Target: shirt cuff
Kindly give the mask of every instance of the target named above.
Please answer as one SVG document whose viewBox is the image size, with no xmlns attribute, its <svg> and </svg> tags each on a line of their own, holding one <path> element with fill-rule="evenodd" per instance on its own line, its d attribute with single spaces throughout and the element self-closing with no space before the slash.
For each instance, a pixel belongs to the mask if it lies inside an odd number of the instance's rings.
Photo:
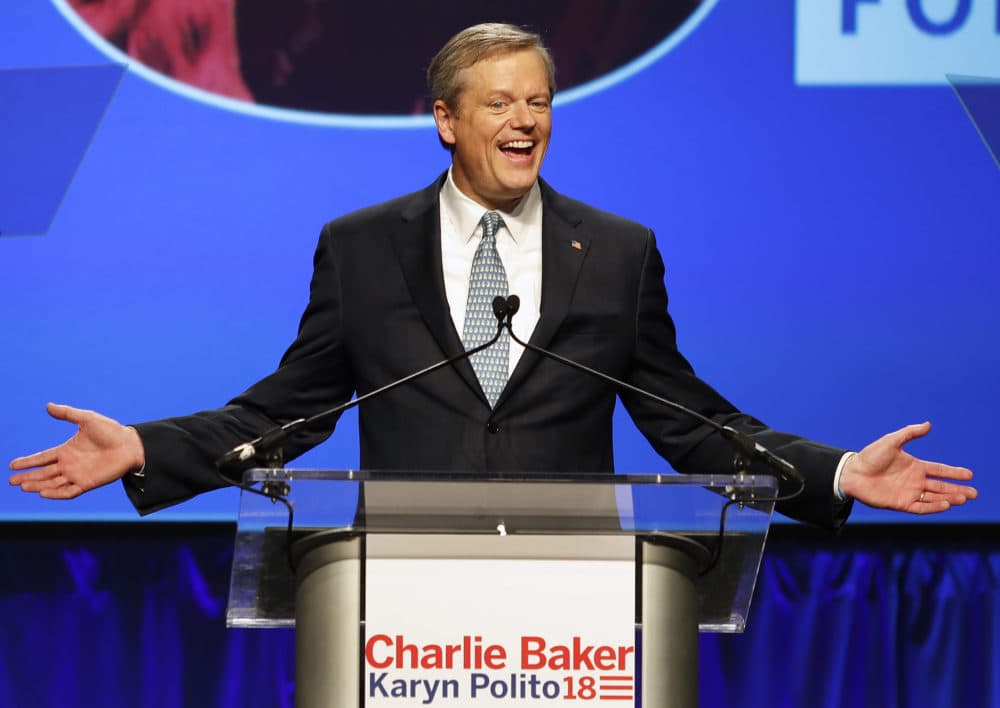
<svg viewBox="0 0 1000 708">
<path fill-rule="evenodd" d="M 838 500 L 842 501 L 846 501 L 848 497 L 843 491 L 840 486 L 840 482 L 841 474 L 848 460 L 856 454 L 854 451 L 848 451 L 843 455 L 838 464 L 833 481 L 833 491 Z"/>
<path fill-rule="evenodd" d="M 127 474 L 136 484 L 137 489 L 140 493 L 144 493 L 145 461 L 144 461 L 140 468 L 130 470 Z M 138 436 L 138 432 L 134 426 L 125 426 L 134 431 L 135 431 Z"/>
</svg>

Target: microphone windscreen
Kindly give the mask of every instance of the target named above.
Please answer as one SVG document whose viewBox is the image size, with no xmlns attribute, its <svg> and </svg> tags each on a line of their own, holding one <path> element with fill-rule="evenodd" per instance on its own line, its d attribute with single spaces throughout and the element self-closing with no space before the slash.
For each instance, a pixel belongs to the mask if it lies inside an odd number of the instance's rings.
<svg viewBox="0 0 1000 708">
<path fill-rule="evenodd" d="M 508 309 L 508 301 L 503 296 L 497 295 L 492 302 L 492 306 L 495 316 L 499 321 L 503 321 L 507 315 Z"/>
<path fill-rule="evenodd" d="M 520 298 L 516 295 L 510 295 L 506 301 L 506 308 L 509 312 L 510 316 L 512 316 L 518 312 L 520 305 Z"/>
</svg>

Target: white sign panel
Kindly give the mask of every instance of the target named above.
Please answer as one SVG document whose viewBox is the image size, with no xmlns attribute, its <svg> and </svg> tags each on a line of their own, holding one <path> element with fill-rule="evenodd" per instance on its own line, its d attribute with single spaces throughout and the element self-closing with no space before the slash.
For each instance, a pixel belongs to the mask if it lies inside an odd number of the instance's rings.
<svg viewBox="0 0 1000 708">
<path fill-rule="evenodd" d="M 631 705 L 635 698 L 634 565 L 631 561 L 434 559 L 369 559 L 366 568 L 366 625 L 362 684 L 367 708 L 408 708 L 412 706 L 559 706 L 569 702 L 599 705 Z"/>
</svg>

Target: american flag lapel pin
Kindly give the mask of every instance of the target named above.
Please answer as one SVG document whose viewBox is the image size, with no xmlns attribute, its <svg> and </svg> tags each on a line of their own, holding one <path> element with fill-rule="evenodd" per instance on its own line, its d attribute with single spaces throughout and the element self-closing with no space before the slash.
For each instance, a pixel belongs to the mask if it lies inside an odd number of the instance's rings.
<svg viewBox="0 0 1000 708">
<path fill-rule="evenodd" d="M 579 251 L 582 251 L 582 245 L 580 241 L 576 240 L 570 240 L 569 243 L 572 248 Z"/>
</svg>

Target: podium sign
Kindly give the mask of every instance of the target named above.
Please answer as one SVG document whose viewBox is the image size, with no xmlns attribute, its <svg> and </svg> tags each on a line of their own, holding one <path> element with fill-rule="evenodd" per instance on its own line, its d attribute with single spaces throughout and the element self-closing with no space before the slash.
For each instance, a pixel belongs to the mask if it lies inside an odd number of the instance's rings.
<svg viewBox="0 0 1000 708">
<path fill-rule="evenodd" d="M 774 478 L 662 475 L 494 475 L 482 478 L 471 474 L 252 470 L 244 480 L 253 484 L 290 486 L 296 521 L 289 532 L 285 508 L 257 495 L 243 493 L 226 624 L 241 627 L 296 626 L 296 704 L 406 708 L 419 705 L 553 705 L 553 701 L 577 700 L 596 705 L 689 706 L 697 703 L 697 631 L 743 631 L 777 488 Z"/>
<path fill-rule="evenodd" d="M 551 701 L 582 699 L 592 704 L 622 706 L 621 700 L 633 701 L 635 660 L 633 543 L 622 537 L 588 537 L 551 545 L 545 554 L 563 558 L 540 558 L 542 547 L 551 537 L 493 537 L 471 544 L 463 536 L 435 537 L 421 555 L 437 556 L 416 558 L 411 537 L 368 538 L 365 584 L 365 638 L 363 690 L 367 707 L 405 707 L 429 705 L 505 706 L 516 700 L 519 706 L 555 705 Z M 565 558 L 575 551 L 589 557 Z"/>
</svg>

